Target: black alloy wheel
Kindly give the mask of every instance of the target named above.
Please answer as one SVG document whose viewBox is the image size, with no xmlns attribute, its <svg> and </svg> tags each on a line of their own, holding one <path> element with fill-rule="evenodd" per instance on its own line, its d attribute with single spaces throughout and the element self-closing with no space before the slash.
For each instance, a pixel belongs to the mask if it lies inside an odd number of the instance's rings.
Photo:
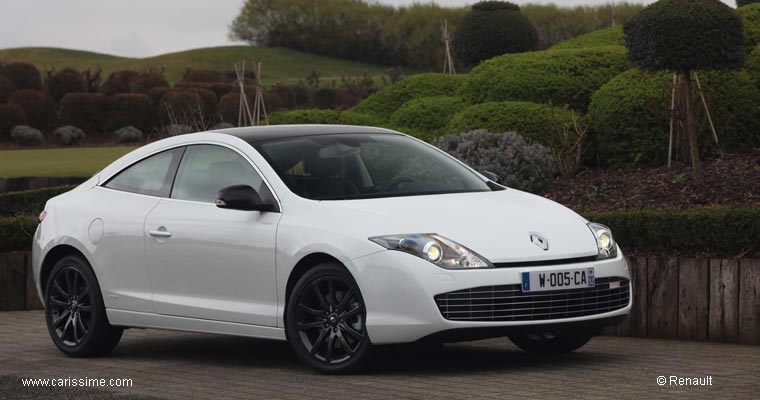
<svg viewBox="0 0 760 400">
<path fill-rule="evenodd" d="M 366 309 L 360 292 L 354 280 L 343 267 L 331 264 L 323 264 L 307 272 L 297 283 L 292 291 L 286 312 L 286 332 L 288 339 L 301 360 L 319 372 L 328 373 L 347 373 L 355 371 L 365 363 L 369 355 L 371 345 L 366 330 Z"/>
<path fill-rule="evenodd" d="M 55 344 L 64 354 L 74 357 L 101 355 L 111 351 L 119 342 L 124 329 L 111 326 L 108 322 L 99 286 L 89 264 L 78 256 L 67 256 L 58 261 L 49 276 L 45 291 L 45 314 L 49 332 Z"/>
</svg>

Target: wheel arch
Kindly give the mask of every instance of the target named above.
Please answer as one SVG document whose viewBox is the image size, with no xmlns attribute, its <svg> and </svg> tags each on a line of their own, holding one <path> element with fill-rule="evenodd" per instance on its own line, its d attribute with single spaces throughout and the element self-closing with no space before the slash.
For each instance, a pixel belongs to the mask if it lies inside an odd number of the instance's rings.
<svg viewBox="0 0 760 400">
<path fill-rule="evenodd" d="M 49 250 L 45 255 L 41 264 L 40 271 L 40 292 L 44 298 L 48 278 L 53 268 L 58 261 L 67 256 L 72 255 L 76 255 L 80 257 L 91 265 L 91 263 L 82 251 L 69 244 L 59 244 Z"/>
<path fill-rule="evenodd" d="M 285 305 L 284 309 L 287 309 L 287 305 L 292 291 L 299 279 L 307 272 L 311 269 L 321 264 L 328 262 L 338 265 L 350 272 L 343 262 L 331 255 L 323 252 L 314 252 L 302 257 L 296 264 L 289 274 L 286 286 L 285 299 Z"/>
</svg>

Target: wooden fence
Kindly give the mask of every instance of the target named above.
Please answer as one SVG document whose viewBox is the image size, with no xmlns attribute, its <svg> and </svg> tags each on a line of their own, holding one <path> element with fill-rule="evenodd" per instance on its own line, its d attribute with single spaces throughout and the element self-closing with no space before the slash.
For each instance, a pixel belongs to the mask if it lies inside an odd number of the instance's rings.
<svg viewBox="0 0 760 400">
<path fill-rule="evenodd" d="M 760 259 L 722 259 L 684 258 L 660 256 L 628 256 L 628 262 L 632 276 L 634 302 L 632 312 L 624 322 L 605 331 L 609 335 L 712 341 L 752 344 L 760 344 Z M 33 281 L 31 266 L 31 253 L 27 252 L 0 253 L 0 311 L 34 309 L 41 309 Z"/>
</svg>

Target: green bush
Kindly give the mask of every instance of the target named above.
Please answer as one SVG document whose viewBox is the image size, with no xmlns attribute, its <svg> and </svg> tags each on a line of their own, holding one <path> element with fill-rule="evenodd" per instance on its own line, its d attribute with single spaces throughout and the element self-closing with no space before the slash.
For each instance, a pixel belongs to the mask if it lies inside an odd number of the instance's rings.
<svg viewBox="0 0 760 400">
<path fill-rule="evenodd" d="M 77 71 L 71 68 L 65 68 L 52 75 L 46 83 L 48 92 L 53 99 L 58 102 L 68 93 L 85 92 L 87 91 L 87 83 L 82 75 Z"/>
<path fill-rule="evenodd" d="M 420 98 L 438 96 L 451 96 L 456 94 L 467 75 L 458 75 L 427 73 L 409 77 L 372 95 L 354 107 L 353 111 L 374 116 L 386 122 L 394 112 L 404 104 L 409 101 Z"/>
<path fill-rule="evenodd" d="M 33 65 L 29 63 L 19 62 L 14 62 L 3 66 L 0 70 L 0 72 L 10 80 L 14 84 L 17 89 L 25 89 L 42 90 L 42 79 L 39 70 Z"/>
<path fill-rule="evenodd" d="M 1 74 L 0 75 L 0 104 L 7 102 L 11 94 L 17 89 L 15 85 L 8 78 Z"/>
<path fill-rule="evenodd" d="M 668 135 L 667 107 L 669 107 L 670 95 L 668 87 L 673 78 L 671 73 L 649 73 L 634 69 L 621 74 L 594 94 L 590 112 L 593 117 L 592 126 L 600 160 L 606 164 L 619 165 L 641 164 L 646 165 L 658 165 L 663 163 L 667 158 Z M 760 145 L 760 89 L 754 85 L 749 73 L 745 71 L 707 71 L 699 74 L 704 93 L 710 107 L 711 114 L 722 146 L 731 151 Z M 712 144 L 708 125 L 702 122 L 700 133 L 702 143 Z M 698 120 L 705 120 L 704 111 L 699 100 L 695 99 Z"/>
<path fill-rule="evenodd" d="M 26 117 L 23 109 L 14 104 L 0 104 L 0 141 L 9 140 L 11 131 L 15 126 L 26 124 Z"/>
<path fill-rule="evenodd" d="M 148 96 L 144 94 L 120 93 L 109 97 L 108 102 L 108 119 L 106 125 L 106 129 L 110 131 L 130 125 L 134 126 L 143 131 L 148 131 L 157 124 L 156 117 L 156 110 L 152 107 Z"/>
<path fill-rule="evenodd" d="M 748 53 L 752 51 L 760 42 L 760 2 L 756 2 L 756 3 L 743 6 L 737 9 L 737 11 L 742 18 L 744 30 L 745 42 L 745 47 Z"/>
<path fill-rule="evenodd" d="M 28 123 L 30 126 L 41 129 L 45 129 L 53 125 L 56 119 L 56 102 L 46 94 L 41 91 L 32 89 L 21 89 L 12 93 L 9 99 L 9 103 L 16 105 L 23 109 Z"/>
<path fill-rule="evenodd" d="M 472 104 L 493 101 L 528 101 L 536 103 L 551 103 L 562 106 L 566 104 L 575 110 L 586 111 L 592 94 L 611 79 L 629 68 L 625 48 L 617 46 L 583 49 L 566 49 L 506 55 L 486 61 L 474 68 L 461 86 L 461 95 Z"/>
<path fill-rule="evenodd" d="M 736 3 L 737 7 L 743 7 L 747 5 L 758 3 L 760 3 L 760 0 L 736 0 Z"/>
<path fill-rule="evenodd" d="M 484 129 L 490 132 L 516 132 L 528 139 L 545 145 L 549 143 L 555 122 L 562 125 L 571 121 L 570 112 L 563 108 L 554 107 L 554 118 L 550 106 L 546 105 L 527 102 L 489 102 L 473 105 L 458 112 L 449 122 L 444 131 L 450 133 L 459 133 L 477 129 Z"/>
<path fill-rule="evenodd" d="M 28 251 L 31 249 L 32 241 L 37 225 L 37 218 L 26 216 L 15 216 L 17 217 L 0 218 L 0 252 L 23 251 Z"/>
<path fill-rule="evenodd" d="M 588 48 L 612 46 L 624 46 L 625 44 L 622 26 L 618 26 L 599 30 L 570 39 L 553 46 L 551 49 L 567 49 Z"/>
<path fill-rule="evenodd" d="M 51 198 L 73 189 L 76 185 L 61 186 L 6 193 L 0 193 L 0 217 L 7 217 L 19 215 L 37 216 L 44 208 L 46 202 Z"/>
<path fill-rule="evenodd" d="M 681 254 L 699 255 L 706 254 L 718 257 L 732 257 L 746 253 L 752 255 L 760 253 L 760 243 L 757 239 L 760 235 L 760 207 L 735 207 L 727 206 L 681 210 L 654 209 L 650 210 L 625 210 L 602 213 L 583 213 L 587 219 L 609 226 L 616 240 L 624 251 L 630 253 Z"/>
<path fill-rule="evenodd" d="M 747 60 L 745 67 L 746 69 L 754 79 L 757 85 L 760 87 L 760 43 L 750 55 Z"/>
<path fill-rule="evenodd" d="M 469 65 L 475 65 L 484 60 L 504 54 L 537 50 L 539 38 L 538 33 L 530 20 L 521 14 L 519 6 L 512 3 L 499 1 L 482 1 L 473 5 L 471 10 L 460 22 L 454 32 L 451 44 L 458 59 Z"/>
<path fill-rule="evenodd" d="M 431 140 L 442 133 L 441 131 L 447 124 L 450 119 L 459 111 L 466 107 L 464 102 L 460 97 L 441 96 L 427 97 L 409 101 L 391 115 L 391 122 L 393 126 L 411 129 L 411 132 L 419 132 L 418 137 L 424 140 Z"/>
<path fill-rule="evenodd" d="M 108 97 L 101 93 L 69 93 L 61 99 L 60 108 L 60 115 L 62 123 L 79 127 L 89 133 L 103 131 L 107 120 L 109 118 L 108 109 Z"/>
<path fill-rule="evenodd" d="M 269 117 L 271 125 L 302 124 L 333 124 L 346 125 L 369 126 L 378 126 L 382 123 L 378 119 L 372 116 L 351 111 L 339 111 L 316 109 L 311 109 L 307 110 L 296 110 L 284 112 L 278 112 L 272 113 Z"/>
<path fill-rule="evenodd" d="M 626 46 L 629 51 L 629 59 L 641 68 L 649 70 L 688 71 L 707 69 L 739 69 L 744 62 L 745 52 L 743 40 L 744 36 L 741 18 L 737 12 L 719 0 L 660 0 L 648 6 L 624 25 Z"/>
</svg>

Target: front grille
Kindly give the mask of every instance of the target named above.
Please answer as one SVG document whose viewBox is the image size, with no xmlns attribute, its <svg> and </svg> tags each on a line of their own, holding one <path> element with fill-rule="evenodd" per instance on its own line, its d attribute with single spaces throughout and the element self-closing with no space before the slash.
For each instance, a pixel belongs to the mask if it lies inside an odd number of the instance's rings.
<svg viewBox="0 0 760 400">
<path fill-rule="evenodd" d="M 599 314 L 625 308 L 629 302 L 629 280 L 621 277 L 596 278 L 595 287 L 586 289 L 571 289 L 543 292 L 522 293 L 520 284 L 478 287 L 441 294 L 433 297 L 444 319 L 459 321 L 528 321 L 561 319 Z M 610 283 L 619 282 L 619 287 L 610 289 Z"/>
</svg>

